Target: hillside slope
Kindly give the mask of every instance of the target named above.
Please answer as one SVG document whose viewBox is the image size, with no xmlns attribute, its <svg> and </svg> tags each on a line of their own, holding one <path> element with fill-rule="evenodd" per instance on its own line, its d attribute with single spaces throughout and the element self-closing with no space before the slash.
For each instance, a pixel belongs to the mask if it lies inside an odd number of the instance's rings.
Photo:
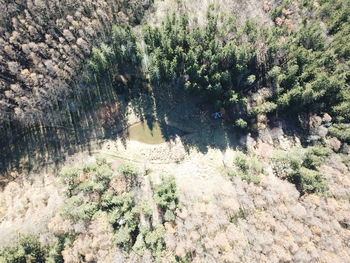
<svg viewBox="0 0 350 263">
<path fill-rule="evenodd" d="M 0 263 L 29 262 L 102 262 L 149 263 L 153 262 L 202 263 L 249 262 L 350 263 L 350 48 L 350 5 L 348 0 L 292 0 L 272 1 L 250 0 L 184 0 L 82 1 L 0 0 L 0 31 Z"/>
</svg>

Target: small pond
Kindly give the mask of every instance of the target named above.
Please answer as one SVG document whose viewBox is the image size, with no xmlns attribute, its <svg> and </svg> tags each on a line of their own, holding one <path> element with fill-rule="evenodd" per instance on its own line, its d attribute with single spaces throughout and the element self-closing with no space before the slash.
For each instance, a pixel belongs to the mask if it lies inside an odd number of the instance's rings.
<svg viewBox="0 0 350 263">
<path fill-rule="evenodd" d="M 148 144 L 160 144 L 164 142 L 177 136 L 181 136 L 185 134 L 185 132 L 181 130 L 171 126 L 155 121 L 145 121 L 134 124 L 127 129 L 129 139 L 132 140 L 137 141 Z"/>
</svg>

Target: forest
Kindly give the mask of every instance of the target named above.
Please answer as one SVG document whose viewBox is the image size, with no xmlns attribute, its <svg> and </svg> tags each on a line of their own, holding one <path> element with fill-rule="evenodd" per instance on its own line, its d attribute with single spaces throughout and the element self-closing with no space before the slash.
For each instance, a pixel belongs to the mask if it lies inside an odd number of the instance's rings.
<svg viewBox="0 0 350 263">
<path fill-rule="evenodd" d="M 146 52 L 150 59 L 148 67 L 151 82 L 184 87 L 189 93 L 201 96 L 214 105 L 216 109 L 224 108 L 232 113 L 232 118 L 242 125 L 259 114 L 286 114 L 295 117 L 299 112 L 326 113 L 334 115 L 337 124 L 334 128 L 333 135 L 350 140 L 345 128 L 350 120 L 349 97 L 349 48 L 347 44 L 349 29 L 349 4 L 346 0 L 320 1 L 317 7 L 310 1 L 302 1 L 298 3 L 304 15 L 303 20 L 294 31 L 288 24 L 278 21 L 284 9 L 291 1 L 284 1 L 270 13 L 275 22 L 273 28 L 261 27 L 251 19 L 246 21 L 244 25 L 238 26 L 234 17 L 229 14 L 215 12 L 215 6 L 211 6 L 207 12 L 207 23 L 199 26 L 197 19 L 189 19 L 187 14 L 177 15 L 171 12 L 161 26 L 154 27 L 146 25 L 138 38 L 127 25 L 120 28 L 116 24 L 125 23 L 123 19 L 136 24 L 142 12 L 151 2 L 139 1 L 124 3 L 103 1 L 91 3 L 82 1 L 77 9 L 72 2 L 55 6 L 55 2 L 27 1 L 21 4 L 16 2 L 8 4 L 3 0 L 2 5 L 9 11 L 3 13 L 1 28 L 1 117 L 3 134 L 11 133 L 20 126 L 26 127 L 40 123 L 49 126 L 65 115 L 70 115 L 82 93 L 91 93 L 90 98 L 96 96 L 96 89 L 90 86 L 101 86 L 100 77 L 115 89 L 121 85 L 115 77 L 117 73 L 122 74 L 128 70 L 118 65 L 141 65 L 142 52 Z M 247 99 L 251 90 L 256 90 L 267 85 L 273 89 L 273 94 L 262 105 L 247 109 Z M 75 10 L 74 14 L 63 10 L 52 15 L 51 10 L 69 8 Z M 141 51 L 137 43 L 142 37 L 147 49 Z M 136 9 L 131 21 L 122 15 Z M 42 12 L 43 18 L 34 19 L 34 12 Z M 74 77 L 80 71 L 84 72 L 84 78 Z M 83 63 L 91 53 L 92 57 L 88 63 Z M 102 91 L 97 96 L 104 96 L 109 91 Z M 53 23 L 44 20 L 44 13 Z M 73 102 L 69 102 L 68 97 L 72 97 Z M 93 75 L 98 76 L 92 81 Z"/>
<path fill-rule="evenodd" d="M 179 262 L 349 262 L 350 194 L 350 0 L 307 0 L 241 1 L 133 0 L 0 0 L 0 75 L 0 262 Z M 141 124 L 148 127 L 152 137 L 159 128 L 163 143 L 149 144 L 131 139 L 130 128 Z"/>
</svg>

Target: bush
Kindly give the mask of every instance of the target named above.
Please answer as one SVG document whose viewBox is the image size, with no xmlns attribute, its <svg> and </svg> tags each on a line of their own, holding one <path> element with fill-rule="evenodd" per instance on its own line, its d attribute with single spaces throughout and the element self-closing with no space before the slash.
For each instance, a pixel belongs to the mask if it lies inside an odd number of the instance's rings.
<svg viewBox="0 0 350 263">
<path fill-rule="evenodd" d="M 103 160 L 92 164 L 86 165 L 81 168 L 63 168 L 60 174 L 64 182 L 67 186 L 67 193 L 68 197 L 79 194 L 79 192 L 83 192 L 87 193 L 92 192 L 101 193 L 107 190 L 108 185 L 112 175 L 113 175 L 113 171 L 107 163 Z"/>
<path fill-rule="evenodd" d="M 271 102 L 266 102 L 258 106 L 254 107 L 249 110 L 249 116 L 255 116 L 259 114 L 265 114 L 269 113 L 273 111 L 277 108 L 277 105 L 275 103 Z"/>
<path fill-rule="evenodd" d="M 137 167 L 134 165 L 130 163 L 122 163 L 118 168 L 119 173 L 123 175 L 130 175 L 134 177 L 135 177 L 139 175 L 139 171 Z"/>
<path fill-rule="evenodd" d="M 248 125 L 246 121 L 241 118 L 240 118 L 235 121 L 235 125 L 238 129 L 239 128 L 243 130 L 246 129 Z"/>
<path fill-rule="evenodd" d="M 332 150 L 326 147 L 318 146 L 313 146 L 307 148 L 303 162 L 303 166 L 310 169 L 314 169 L 314 170 L 323 163 L 324 159 L 329 156 L 332 152 Z"/>
<path fill-rule="evenodd" d="M 67 186 L 67 190 L 66 194 L 69 196 L 71 196 L 74 190 L 79 184 L 79 169 L 75 168 L 66 168 L 66 167 L 61 170 L 60 175 L 62 177 L 63 181 Z"/>
<path fill-rule="evenodd" d="M 234 159 L 234 163 L 238 168 L 244 172 L 248 172 L 247 171 L 249 167 L 247 159 L 247 156 L 241 152 L 237 152 Z"/>
<path fill-rule="evenodd" d="M 244 180 L 245 180 L 250 183 L 251 181 L 255 184 L 259 184 L 261 181 L 259 177 L 260 174 L 264 172 L 263 165 L 262 167 L 261 161 L 254 156 L 248 156 L 241 152 L 236 152 L 236 154 L 234 160 L 234 164 L 237 169 L 236 171 L 233 171 L 228 175 L 233 176 L 239 176 Z"/>
<path fill-rule="evenodd" d="M 95 202 L 91 202 L 85 199 L 82 195 L 77 195 L 79 196 L 74 196 L 70 198 L 66 201 L 63 214 L 68 217 L 78 220 L 91 220 L 91 219 L 95 213 L 99 210 L 99 204 Z"/>
<path fill-rule="evenodd" d="M 137 252 L 140 256 L 144 254 L 146 250 L 150 250 L 152 254 L 152 255 L 156 260 L 156 262 L 160 261 L 163 258 L 166 247 L 165 238 L 165 229 L 163 225 L 159 224 L 152 230 L 147 227 L 142 227 L 139 234 L 133 247 L 133 250 Z"/>
<path fill-rule="evenodd" d="M 287 152 L 280 152 L 274 157 L 275 161 L 275 170 L 280 177 L 286 178 L 297 186 L 298 189 L 302 194 L 307 193 L 315 193 L 320 194 L 326 192 L 328 188 L 327 183 L 323 176 L 316 170 L 323 162 L 326 157 L 330 155 L 332 151 L 326 147 L 318 146 L 312 146 L 305 149 L 292 149 Z"/>
<path fill-rule="evenodd" d="M 85 166 L 81 169 L 73 169 L 67 168 L 62 174 L 68 183 L 73 185 L 70 197 L 66 201 L 63 212 L 63 215 L 74 220 L 78 220 L 91 221 L 94 215 L 102 210 L 107 213 L 108 220 L 114 229 L 113 239 L 116 244 L 125 251 L 128 252 L 132 249 L 141 255 L 146 250 L 150 250 L 155 260 L 160 260 L 166 247 L 164 237 L 165 233 L 165 229 L 162 224 L 157 226 L 153 229 L 142 227 L 140 220 L 140 214 L 143 213 L 147 220 L 152 220 L 152 209 L 149 207 L 147 199 L 138 199 L 134 192 L 128 191 L 118 194 L 114 193 L 111 189 L 107 190 L 114 172 L 104 160 L 97 163 Z M 168 176 L 162 178 L 162 183 L 154 188 L 154 200 L 159 207 L 166 222 L 175 221 L 176 217 L 176 211 L 179 206 L 179 202 L 178 193 L 174 177 Z M 118 177 L 134 177 L 140 174 L 137 168 L 132 164 L 126 163 L 121 165 L 118 169 L 119 173 Z M 62 247 L 62 243 L 58 243 L 50 251 L 50 256 L 54 262 L 60 262 L 60 254 Z"/>
<path fill-rule="evenodd" d="M 152 216 L 152 212 L 153 213 L 151 208 L 148 203 L 148 200 L 146 199 L 141 199 L 138 206 L 139 210 L 144 213 L 144 215 L 149 217 Z"/>
<path fill-rule="evenodd" d="M 175 219 L 176 213 L 176 209 L 177 209 L 179 205 L 179 201 L 178 192 L 175 180 L 175 178 L 171 176 L 167 176 L 162 178 L 162 182 L 161 184 L 156 186 L 155 188 L 154 195 L 154 199 L 156 203 L 161 209 L 162 210 L 165 221 L 174 221 Z"/>
<path fill-rule="evenodd" d="M 247 79 L 247 85 L 249 85 L 249 86 L 253 84 L 254 84 L 254 83 L 256 80 L 256 76 L 254 75 L 249 75 Z"/>
<path fill-rule="evenodd" d="M 116 231 L 114 235 L 114 240 L 118 246 L 122 247 L 123 248 L 128 251 L 131 249 L 133 243 L 132 236 L 131 234 L 133 230 L 126 226 L 123 226 Z"/>
<path fill-rule="evenodd" d="M 120 195 L 114 195 L 111 193 L 105 193 L 102 197 L 102 208 L 108 212 L 109 222 L 112 224 L 115 231 L 115 236 L 114 234 L 115 241 L 118 245 L 128 251 L 130 250 L 136 241 L 136 238 L 139 232 L 139 209 L 136 205 L 134 199 L 134 193 L 124 193 Z"/>
<path fill-rule="evenodd" d="M 238 174 L 241 178 L 249 183 L 259 184 L 261 183 L 261 179 L 256 175 L 247 173 L 241 173 L 239 174 Z"/>
<path fill-rule="evenodd" d="M 160 224 L 161 225 L 157 225 L 153 231 L 149 231 L 149 232 L 145 234 L 145 241 L 146 247 L 150 249 L 152 252 L 152 254 L 156 260 L 160 260 L 163 256 L 163 252 L 165 251 L 166 246 L 164 238 L 165 234 L 165 230 L 164 226 Z"/>
<path fill-rule="evenodd" d="M 301 183 L 302 189 L 304 192 L 311 193 L 315 193 L 320 194 L 325 192 L 329 189 L 328 188 L 326 181 L 323 176 L 319 172 L 303 167 L 298 172 L 301 179 Z"/>
<path fill-rule="evenodd" d="M 67 239 L 69 239 L 70 238 L 65 235 L 59 235 L 61 236 L 57 236 L 55 241 L 51 244 L 47 252 L 47 256 L 46 261 L 48 263 L 64 263 L 62 252 L 64 250 L 66 243 Z"/>
<path fill-rule="evenodd" d="M 13 263 L 22 263 L 33 262 L 42 263 L 46 262 L 45 260 L 46 256 L 47 248 L 45 247 L 39 242 L 37 237 L 31 236 L 22 236 L 19 240 L 17 245 L 13 247 L 7 247 L 0 250 L 0 262 Z"/>
<path fill-rule="evenodd" d="M 350 123 L 343 123 L 339 124 L 336 124 L 332 127 L 329 130 L 330 135 L 335 137 L 342 141 L 349 143 L 350 143 Z"/>
</svg>

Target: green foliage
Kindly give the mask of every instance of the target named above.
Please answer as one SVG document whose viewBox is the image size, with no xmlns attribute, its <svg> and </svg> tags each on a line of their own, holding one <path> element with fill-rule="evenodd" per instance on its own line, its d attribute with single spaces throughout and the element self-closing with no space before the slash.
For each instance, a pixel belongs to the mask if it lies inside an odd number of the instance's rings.
<svg viewBox="0 0 350 263">
<path fill-rule="evenodd" d="M 79 182 L 79 169 L 75 168 L 66 167 L 61 170 L 60 175 L 63 181 L 67 186 L 67 190 L 66 194 L 69 196 L 73 195 L 72 194 L 72 191 L 78 186 Z"/>
<path fill-rule="evenodd" d="M 272 51 L 271 56 L 275 60 L 286 61 L 282 63 L 275 63 L 268 74 L 275 84 L 276 90 L 274 101 L 277 105 L 277 110 L 290 114 L 294 114 L 301 111 L 324 112 L 330 112 L 335 118 L 337 122 L 350 122 L 350 93 L 349 82 L 350 80 L 348 70 L 350 54 L 349 42 L 350 22 L 348 18 L 350 11 L 349 1 L 343 0 L 321 1 L 319 9 L 312 5 L 312 1 L 305 0 L 300 2 L 300 8 L 310 11 L 319 15 L 310 19 L 306 18 L 301 26 L 295 31 L 287 35 L 284 33 L 281 35 L 275 32 L 270 39 L 269 45 Z M 283 1 L 272 13 L 273 18 L 281 15 L 282 9 L 287 7 L 291 1 Z M 321 21 L 328 26 L 326 31 L 322 26 Z M 285 41 L 280 41 L 281 36 Z"/>
<path fill-rule="evenodd" d="M 350 143 L 350 123 L 339 123 L 341 124 L 336 124 L 332 126 L 329 130 L 329 133 L 330 135 L 335 137 L 342 141 L 349 143 Z"/>
<path fill-rule="evenodd" d="M 250 85 L 254 84 L 254 83 L 256 80 L 256 76 L 254 75 L 249 75 L 247 79 L 247 84 Z"/>
<path fill-rule="evenodd" d="M 91 57 L 87 62 L 83 75 L 83 79 L 87 85 L 93 85 L 94 89 L 89 89 L 89 99 L 93 99 L 93 101 L 105 103 L 107 101 L 115 100 L 115 96 L 118 94 L 128 92 L 133 85 L 135 81 L 134 77 L 125 81 L 125 75 L 130 73 L 135 74 L 135 72 L 141 72 L 142 68 L 142 56 L 137 44 L 137 40 L 133 30 L 129 25 L 113 25 L 110 34 L 110 40 L 93 48 L 92 51 Z"/>
<path fill-rule="evenodd" d="M 245 180 L 250 183 L 251 182 L 255 184 L 259 184 L 261 181 L 259 177 L 259 175 L 263 173 L 264 171 L 263 167 L 260 160 L 254 156 L 249 156 L 241 152 L 236 152 L 234 160 L 234 164 L 236 168 L 237 169 L 233 171 L 228 175 L 233 176 L 239 176 L 244 180 Z"/>
<path fill-rule="evenodd" d="M 162 178 L 162 182 L 160 185 L 156 185 L 154 191 L 154 199 L 156 203 L 161 209 L 163 213 L 165 221 L 173 221 L 175 220 L 176 212 L 179 206 L 179 196 L 178 191 L 176 185 L 175 178 L 171 176 L 167 176 Z"/>
<path fill-rule="evenodd" d="M 34 262 L 43 263 L 47 261 L 45 261 L 47 248 L 40 243 L 36 237 L 32 236 L 21 236 L 15 247 L 6 247 L 0 250 L 0 262 L 13 263 L 23 263 Z"/>
<path fill-rule="evenodd" d="M 303 161 L 303 166 L 309 169 L 314 169 L 314 170 L 323 163 L 324 159 L 329 156 L 332 152 L 332 150 L 326 147 L 318 146 L 312 146 L 307 148 Z"/>
<path fill-rule="evenodd" d="M 260 178 L 253 174 L 247 173 L 239 173 L 239 175 L 241 178 L 249 183 L 260 184 L 261 180 Z"/>
<path fill-rule="evenodd" d="M 102 210 L 107 213 L 108 219 L 114 230 L 113 237 L 114 243 L 127 252 L 132 250 L 141 255 L 147 250 L 151 251 L 154 258 L 158 261 L 162 259 L 166 246 L 164 238 L 165 232 L 164 224 L 149 228 L 141 225 L 140 218 L 140 214 L 145 215 L 146 220 L 152 220 L 152 210 L 147 199 L 140 199 L 136 197 L 134 192 L 125 192 L 121 194 L 115 194 L 109 187 L 109 182 L 114 175 L 110 167 L 103 159 L 95 163 L 87 165 L 81 168 L 66 168 L 61 173 L 63 180 L 70 186 L 70 194 L 67 199 L 63 211 L 63 215 L 74 220 L 78 220 L 91 221 L 95 214 Z M 178 193 L 174 177 L 167 176 L 162 178 L 162 183 L 154 188 L 154 200 L 162 212 L 164 221 L 169 222 L 175 221 L 176 215 L 176 211 L 179 207 L 179 202 Z M 61 252 L 65 245 L 65 239 L 60 239 L 47 251 L 51 262 L 62 262 L 61 257 Z M 122 164 L 118 170 L 119 176 L 124 176 L 127 180 L 130 176 L 135 177 L 140 174 L 139 170 L 134 166 L 130 164 Z"/>
<path fill-rule="evenodd" d="M 278 152 L 274 158 L 276 162 L 275 166 L 275 170 L 280 177 L 286 178 L 295 184 L 302 194 L 307 193 L 312 193 L 323 194 L 328 190 L 327 183 L 321 173 L 317 171 L 317 168 L 323 163 L 324 159 L 332 153 L 330 149 L 320 146 L 312 146 L 305 149 L 292 149 L 287 152 Z"/>
<path fill-rule="evenodd" d="M 183 82 L 185 89 L 192 93 L 203 97 L 218 107 L 231 108 L 238 105 L 245 107 L 241 103 L 250 95 L 246 92 L 254 83 L 258 85 L 261 79 L 268 79 L 275 88 L 273 97 L 263 104 L 253 108 L 248 113 L 250 117 L 277 111 L 283 114 L 294 115 L 303 111 L 319 113 L 324 112 L 330 112 L 337 122 L 350 122 L 350 78 L 348 68 L 350 64 L 350 49 L 348 44 L 350 40 L 349 2 L 345 0 L 321 1 L 321 7 L 317 8 L 312 5 L 312 1 L 305 0 L 300 2 L 300 8 L 306 11 L 304 15 L 312 13 L 317 15 L 306 20 L 295 30 L 291 32 L 282 28 L 275 27 L 271 30 L 258 27 L 254 21 L 248 20 L 240 29 L 235 25 L 233 19 L 226 19 L 230 16 L 214 14 L 213 8 L 209 8 L 207 16 L 207 22 L 204 26 L 200 26 L 195 23 L 190 26 L 186 14 L 178 18 L 175 14 L 169 15 L 160 28 L 145 27 L 143 31 L 144 38 L 150 58 L 149 70 L 155 83 L 161 81 L 169 84 Z M 258 44 L 263 43 L 267 50 L 262 72 L 256 60 L 259 55 L 257 51 Z M 272 19 L 282 16 L 283 9 L 289 8 L 291 0 L 283 0 L 272 12 Z M 322 26 L 321 21 L 327 25 L 328 32 Z"/>
<path fill-rule="evenodd" d="M 234 163 L 241 171 L 246 172 L 248 171 L 249 167 L 249 165 L 247 157 L 244 153 L 240 152 L 237 152 L 235 156 Z"/>
<path fill-rule="evenodd" d="M 239 128 L 243 130 L 246 129 L 248 125 L 246 121 L 241 118 L 240 118 L 235 121 L 235 125 L 238 129 Z"/>
<path fill-rule="evenodd" d="M 164 255 L 163 255 L 166 248 L 166 245 L 164 237 L 165 235 L 165 229 L 163 225 L 159 224 L 152 230 L 148 228 L 145 227 L 141 228 L 140 233 L 138 236 L 136 241 L 133 247 L 133 250 L 137 252 L 139 255 L 143 255 L 147 249 L 151 251 L 153 256 L 157 262 L 162 260 L 160 259 L 162 259 Z"/>
<path fill-rule="evenodd" d="M 301 184 L 304 192 L 321 194 L 327 191 L 328 189 L 327 183 L 321 173 L 320 173 L 316 171 L 303 167 L 298 171 L 298 176 L 299 176 L 301 180 Z"/>
<path fill-rule="evenodd" d="M 127 251 L 131 251 L 130 250 L 135 242 L 134 237 L 135 239 L 134 229 L 127 226 L 123 226 L 116 230 L 116 231 L 114 235 L 114 240 L 119 247 L 121 247 Z"/>
<path fill-rule="evenodd" d="M 67 238 L 68 237 L 62 236 L 58 236 L 56 241 L 55 241 L 51 244 L 50 245 L 47 251 L 47 255 L 46 260 L 47 263 L 64 263 L 64 258 L 63 260 L 62 252 L 64 249 L 66 244 L 65 242 Z"/>
<path fill-rule="evenodd" d="M 278 17 L 282 16 L 282 11 L 283 9 L 288 7 L 290 5 L 291 1 L 289 0 L 283 0 L 281 4 L 279 5 L 274 9 L 273 10 L 271 15 L 273 20 L 274 20 Z"/>
<path fill-rule="evenodd" d="M 113 171 L 105 161 L 100 161 L 95 163 L 83 166 L 82 168 L 64 168 L 61 173 L 61 175 L 68 188 L 67 193 L 68 197 L 65 204 L 63 212 L 64 215 L 75 220 L 85 220 L 89 221 L 98 210 L 100 209 L 101 205 L 93 199 L 91 199 L 91 194 L 96 194 L 99 196 L 107 190 L 111 178 L 113 174 Z"/>
<path fill-rule="evenodd" d="M 187 253 L 186 256 L 183 257 L 175 256 L 175 260 L 177 260 L 174 262 L 181 263 L 189 263 L 193 262 L 193 257 L 191 253 Z"/>
<path fill-rule="evenodd" d="M 188 17 L 184 15 L 178 18 L 175 14 L 169 15 L 161 27 L 152 28 L 150 27 L 145 27 L 143 33 L 144 39 L 151 58 L 149 69 L 153 80 L 167 82 L 171 82 L 177 79 L 182 79 L 185 89 L 194 94 L 200 95 L 214 103 L 220 102 L 224 105 L 231 105 L 233 101 L 236 102 L 238 98 L 233 97 L 234 91 L 240 91 L 247 85 L 252 85 L 256 79 L 255 75 L 249 74 L 251 71 L 249 65 L 254 62 L 254 48 L 250 45 L 243 44 L 239 39 L 247 37 L 253 42 L 258 36 L 258 31 L 255 23 L 248 21 L 243 30 L 239 38 L 228 40 L 224 38 L 228 36 L 226 30 L 235 28 L 232 19 L 228 20 L 223 16 L 215 15 L 211 7 L 207 14 L 207 23 L 204 27 L 196 25 L 190 27 L 188 21 Z M 232 24 L 226 24 L 227 21 Z M 244 79 L 248 81 L 241 81 Z"/>
<path fill-rule="evenodd" d="M 134 226 L 135 224 L 133 220 L 138 213 L 137 209 L 135 209 L 134 194 L 132 193 L 123 193 L 123 194 L 116 196 L 115 201 L 114 199 L 115 202 L 112 207 L 109 208 L 109 215 L 108 213 L 110 223 L 112 223 L 115 229 L 126 224 L 127 225 Z"/>
<path fill-rule="evenodd" d="M 148 200 L 146 199 L 141 199 L 138 206 L 139 210 L 144 213 L 144 215 L 149 217 L 152 216 L 152 210 L 148 203 Z"/>
<path fill-rule="evenodd" d="M 68 197 L 77 194 L 82 191 L 88 193 L 93 192 L 100 193 L 104 192 L 107 188 L 111 177 L 113 172 L 109 165 L 103 162 L 104 163 L 98 164 L 94 163 L 94 164 L 87 165 L 81 168 L 63 168 L 60 174 L 63 181 L 67 186 L 67 193 Z"/>
<path fill-rule="evenodd" d="M 275 103 L 271 102 L 266 102 L 258 106 L 254 107 L 249 110 L 249 115 L 251 116 L 255 116 L 259 114 L 265 114 L 269 113 L 273 111 L 277 108 L 277 105 Z"/>
<path fill-rule="evenodd" d="M 101 199 L 101 203 L 102 209 L 107 211 L 109 220 L 115 230 L 114 238 L 116 243 L 121 247 L 128 251 L 130 250 L 136 241 L 136 238 L 139 232 L 139 216 L 140 212 L 139 207 L 136 206 L 134 194 L 133 192 L 125 193 L 118 195 L 116 195 L 110 192 L 106 192 Z"/>
<path fill-rule="evenodd" d="M 123 175 L 129 175 L 135 177 L 139 175 L 139 173 L 138 168 L 134 165 L 130 163 L 122 163 L 118 168 L 119 173 Z"/>
<path fill-rule="evenodd" d="M 78 195 L 70 198 L 66 201 L 64 208 L 63 214 L 68 217 L 73 219 L 80 220 L 78 219 L 85 220 L 90 220 L 93 216 L 98 210 L 98 203 L 94 202 L 90 202 L 85 199 L 82 195 Z"/>
<path fill-rule="evenodd" d="M 160 224 L 156 226 L 154 230 L 146 233 L 145 236 L 145 241 L 146 247 L 150 249 L 151 250 L 153 255 L 157 260 L 161 259 L 163 255 L 162 254 L 165 249 L 165 242 L 164 238 L 165 234 L 165 230 L 164 226 Z"/>
</svg>

